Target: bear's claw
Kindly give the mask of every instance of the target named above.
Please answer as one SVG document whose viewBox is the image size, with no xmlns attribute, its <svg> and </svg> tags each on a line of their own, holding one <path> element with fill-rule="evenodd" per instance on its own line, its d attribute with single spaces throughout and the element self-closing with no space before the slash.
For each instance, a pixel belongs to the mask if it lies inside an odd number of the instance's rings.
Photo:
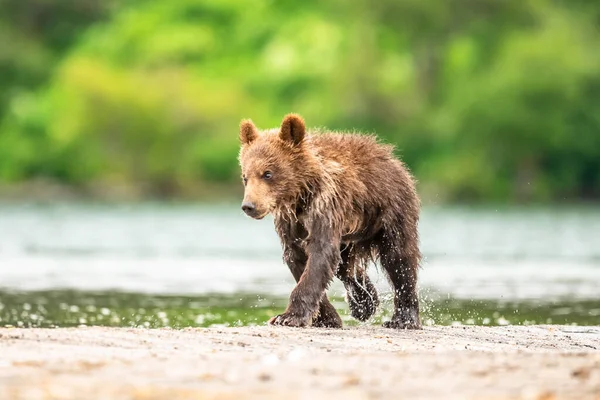
<svg viewBox="0 0 600 400">
<path fill-rule="evenodd" d="M 407 322 L 392 320 L 383 323 L 383 327 L 387 328 L 396 329 L 406 329 L 417 330 L 422 329 L 421 325 L 414 322 Z"/>
<path fill-rule="evenodd" d="M 271 318 L 268 322 L 269 325 L 273 325 L 295 327 L 305 327 L 310 325 L 310 318 L 304 318 L 288 313 L 284 313 Z"/>
<path fill-rule="evenodd" d="M 383 327 L 387 328 L 398 329 L 415 329 L 417 330 L 422 328 L 418 312 L 418 310 L 410 309 L 406 308 L 401 310 L 400 310 L 394 315 L 393 315 L 391 320 L 383 323 Z"/>
</svg>

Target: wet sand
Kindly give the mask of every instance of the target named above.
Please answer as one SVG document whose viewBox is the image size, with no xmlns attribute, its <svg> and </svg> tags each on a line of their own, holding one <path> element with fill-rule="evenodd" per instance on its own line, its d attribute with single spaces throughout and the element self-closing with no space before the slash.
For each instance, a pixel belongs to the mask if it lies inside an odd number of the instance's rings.
<svg viewBox="0 0 600 400">
<path fill-rule="evenodd" d="M 541 326 L 471 327 L 428 327 L 421 331 L 394 331 L 378 327 L 346 328 L 342 330 L 282 328 L 261 326 L 240 328 L 156 329 L 137 329 L 93 327 L 66 329 L 0 329 L 0 399 L 346 399 L 393 399 L 408 398 L 431 399 L 600 399 L 600 327 Z"/>
</svg>

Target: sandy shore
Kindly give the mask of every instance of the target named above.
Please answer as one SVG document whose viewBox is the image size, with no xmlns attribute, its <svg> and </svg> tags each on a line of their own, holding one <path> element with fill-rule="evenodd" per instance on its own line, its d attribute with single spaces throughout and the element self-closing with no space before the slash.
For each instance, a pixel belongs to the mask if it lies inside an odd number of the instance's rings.
<svg viewBox="0 0 600 400">
<path fill-rule="evenodd" d="M 534 326 L 510 327 L 428 327 L 421 331 L 394 331 L 376 327 L 365 327 L 337 330 L 264 327 L 157 330 L 114 328 L 41 329 L 0 329 L 0 399 L 189 399 L 393 399 L 406 398 L 449 399 L 600 399 L 600 327 Z"/>
</svg>

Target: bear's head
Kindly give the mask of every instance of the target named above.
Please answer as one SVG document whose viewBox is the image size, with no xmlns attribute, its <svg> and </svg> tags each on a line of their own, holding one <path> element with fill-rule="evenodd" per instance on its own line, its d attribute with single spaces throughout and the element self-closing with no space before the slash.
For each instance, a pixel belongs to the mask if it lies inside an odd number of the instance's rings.
<svg viewBox="0 0 600 400">
<path fill-rule="evenodd" d="M 242 209 L 249 216 L 256 219 L 261 219 L 271 212 L 291 206 L 301 193 L 307 182 L 307 175 L 311 158 L 305 142 L 306 129 L 303 119 L 295 114 L 289 114 L 283 120 L 280 128 L 261 131 L 249 120 L 243 120 L 240 125 L 240 133 L 241 149 L 239 158 L 243 182 L 245 188 Z"/>
</svg>

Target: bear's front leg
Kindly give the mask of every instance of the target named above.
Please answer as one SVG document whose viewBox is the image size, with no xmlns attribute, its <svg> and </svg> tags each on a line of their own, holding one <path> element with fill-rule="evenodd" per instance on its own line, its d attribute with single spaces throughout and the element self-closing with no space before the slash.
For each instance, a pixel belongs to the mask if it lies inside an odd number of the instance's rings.
<svg viewBox="0 0 600 400">
<path fill-rule="evenodd" d="M 284 313 L 272 318 L 269 323 L 273 325 L 280 325 L 298 327 L 303 327 L 310 326 L 314 317 L 319 313 L 319 306 L 322 298 L 326 290 L 334 275 L 334 267 L 338 265 L 340 256 L 338 241 L 334 240 L 326 240 L 331 237 L 316 237 L 308 242 L 306 249 L 308 260 L 305 268 L 296 286 L 291 294 L 288 306 Z"/>
</svg>

